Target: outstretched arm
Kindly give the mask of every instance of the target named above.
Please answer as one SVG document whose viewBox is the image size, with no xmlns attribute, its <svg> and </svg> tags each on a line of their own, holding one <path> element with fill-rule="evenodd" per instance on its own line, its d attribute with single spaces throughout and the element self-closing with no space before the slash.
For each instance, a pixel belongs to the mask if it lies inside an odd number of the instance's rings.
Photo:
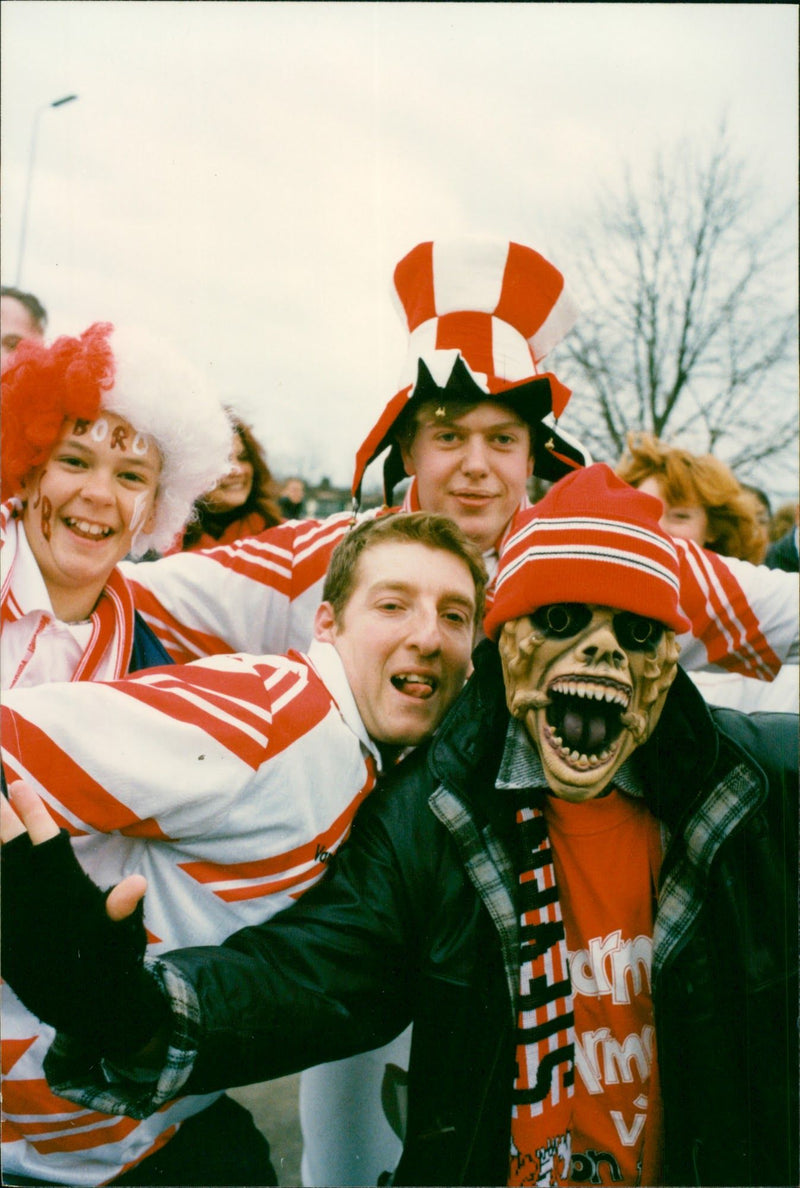
<svg viewBox="0 0 800 1188">
<path fill-rule="evenodd" d="M 225 652 L 282 653 L 291 648 L 306 649 L 313 633 L 313 615 L 321 599 L 321 588 L 333 547 L 352 525 L 351 513 L 341 513 L 327 519 L 286 523 L 228 545 L 195 552 L 180 553 L 150 562 L 122 563 L 123 574 L 131 583 L 137 608 L 175 661 L 180 663 Z"/>
<path fill-rule="evenodd" d="M 10 784 L 9 801 L 0 796 L 0 837 L 2 841 L 2 976 L 37 1016 L 96 1051 L 124 1057 L 138 1052 L 160 1032 L 167 1015 L 167 1006 L 141 964 L 147 940 L 140 907 L 147 883 L 141 875 L 131 875 L 107 894 L 99 889 L 76 862 L 67 832 L 57 828 L 40 797 L 21 781 Z"/>
<path fill-rule="evenodd" d="M 128 1012 L 145 1017 L 137 1032 L 122 1039 L 109 1021 L 100 1038 L 88 1019 L 82 1021 L 87 1043 L 95 1040 L 95 1062 L 57 1037 L 44 1065 L 53 1092 L 91 1108 L 143 1118 L 181 1093 L 200 1093 L 268 1078 L 379 1046 L 400 1033 L 410 1020 L 423 967 L 418 948 L 430 931 L 441 934 L 431 917 L 443 915 L 442 929 L 465 920 L 480 908 L 466 880 L 440 888 L 438 882 L 447 841 L 435 817 L 425 809 L 427 789 L 421 789 L 419 811 L 410 813 L 407 790 L 385 788 L 372 793 L 356 819 L 349 842 L 337 854 L 333 870 L 290 909 L 257 926 L 238 931 L 221 946 L 181 949 L 136 968 L 129 984 L 121 977 L 105 995 L 113 1002 L 112 1017 Z M 167 1017 L 150 1015 L 149 991 L 158 996 Z M 92 885 L 103 921 L 107 920 L 102 893 Z M 99 1066 L 96 1055 L 108 1055 L 116 1067 Z M 149 1038 L 155 1041 L 142 1060 L 141 1045 Z M 60 1029 L 76 1034 L 73 1018 Z M 99 947 L 98 968 L 107 982 Z M 34 852 L 60 840 L 52 839 Z"/>
</svg>

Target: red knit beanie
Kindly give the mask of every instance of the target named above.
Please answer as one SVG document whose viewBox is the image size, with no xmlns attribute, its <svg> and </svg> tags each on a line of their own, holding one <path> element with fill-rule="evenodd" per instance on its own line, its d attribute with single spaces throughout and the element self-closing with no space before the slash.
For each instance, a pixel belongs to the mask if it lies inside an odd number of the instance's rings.
<svg viewBox="0 0 800 1188">
<path fill-rule="evenodd" d="M 554 485 L 536 506 L 519 514 L 503 547 L 493 590 L 493 601 L 484 621 L 486 635 L 495 640 L 504 622 L 531 614 L 540 606 L 566 602 L 595 604 L 631 612 L 657 620 L 679 633 L 691 626 L 679 610 L 680 567 L 675 545 L 659 526 L 661 507 L 659 500 L 629 486 L 604 464 L 596 464 L 569 475 Z"/>
</svg>

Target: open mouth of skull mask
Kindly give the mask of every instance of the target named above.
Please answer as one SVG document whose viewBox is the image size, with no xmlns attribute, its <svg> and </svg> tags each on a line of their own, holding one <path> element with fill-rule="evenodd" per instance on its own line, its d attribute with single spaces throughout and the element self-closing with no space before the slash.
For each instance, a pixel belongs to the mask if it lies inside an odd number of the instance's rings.
<svg viewBox="0 0 800 1188">
<path fill-rule="evenodd" d="M 589 800 L 604 791 L 628 756 L 649 737 L 657 722 L 677 668 L 679 646 L 672 631 L 659 622 L 639 615 L 602 606 L 572 603 L 559 603 L 538 608 L 533 614 L 505 623 L 499 641 L 508 705 L 511 714 L 523 722 L 540 755 L 549 787 L 557 796 L 574 801 Z"/>
</svg>

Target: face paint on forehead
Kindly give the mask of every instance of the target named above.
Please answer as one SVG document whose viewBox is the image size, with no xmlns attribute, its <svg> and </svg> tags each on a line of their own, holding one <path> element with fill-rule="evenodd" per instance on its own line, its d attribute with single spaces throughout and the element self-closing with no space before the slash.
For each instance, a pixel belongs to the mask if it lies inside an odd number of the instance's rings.
<svg viewBox="0 0 800 1188">
<path fill-rule="evenodd" d="M 604 790 L 632 751 L 646 740 L 655 727 L 677 667 L 679 647 L 672 632 L 646 618 L 606 608 L 569 604 L 558 604 L 504 625 L 499 644 L 510 714 L 523 722 L 539 753 L 550 789 L 563 798 L 578 801 L 592 798 Z"/>
<path fill-rule="evenodd" d="M 116 425 L 112 431 L 110 445 L 111 449 L 118 449 L 123 450 L 127 448 L 129 430 L 127 426 L 123 425 Z"/>
<path fill-rule="evenodd" d="M 91 426 L 89 433 L 90 438 L 98 444 L 103 442 L 108 435 L 109 431 L 109 423 L 106 419 L 101 417 L 94 421 Z"/>
<path fill-rule="evenodd" d="M 134 431 L 127 425 L 118 425 L 113 428 L 110 444 L 111 449 L 129 450 L 138 457 L 142 457 L 147 454 L 149 447 L 149 440 L 146 435 Z M 134 438 L 129 440 L 132 433 Z"/>
<path fill-rule="evenodd" d="M 147 435 L 134 430 L 128 424 L 115 426 L 111 431 L 110 448 L 124 450 L 129 449 L 136 457 L 144 457 L 150 448 L 151 440 Z M 94 421 L 80 418 L 75 420 L 71 431 L 74 436 L 83 436 L 88 434 L 92 440 L 101 444 L 108 436 L 110 427 L 108 421 L 101 417 Z"/>
</svg>

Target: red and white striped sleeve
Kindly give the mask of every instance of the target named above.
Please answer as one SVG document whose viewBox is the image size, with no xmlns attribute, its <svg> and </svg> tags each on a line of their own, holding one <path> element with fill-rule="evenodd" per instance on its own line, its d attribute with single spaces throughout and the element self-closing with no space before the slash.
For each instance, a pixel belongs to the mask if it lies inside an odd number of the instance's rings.
<svg viewBox="0 0 800 1188">
<path fill-rule="evenodd" d="M 313 634 L 313 623 L 331 553 L 353 522 L 351 513 L 343 512 L 323 520 L 288 522 L 232 544 L 202 551 L 178 553 L 152 562 L 125 563 L 122 568 L 131 585 L 137 609 L 176 662 L 183 663 L 210 655 L 232 652 L 279 654 L 292 648 L 307 649 Z"/>
<path fill-rule="evenodd" d="M 332 693 L 304 656 L 223 655 L 182 667 L 165 666 L 116 682 L 53 683 L 8 692 L 2 707 L 3 757 L 8 777 L 26 776 L 42 794 L 57 819 L 74 836 L 77 859 L 100 886 L 109 887 L 134 870 L 146 876 L 145 921 L 151 954 L 191 945 L 219 943 L 238 928 L 257 923 L 286 908 L 322 877 L 329 859 L 349 833 L 354 814 L 375 783 L 377 764 L 337 707 Z M 119 1119 L 84 1109 L 77 1127 L 63 1100 L 49 1092 L 41 1064 L 54 1035 L 3 988 L 3 1102 L 14 1118 L 3 1118 L 4 1167 L 11 1149 L 30 1182 L 57 1177 L 63 1183 L 105 1183 L 164 1143 L 180 1121 L 204 1108 L 213 1098 L 183 1098 L 147 1120 Z"/>
<path fill-rule="evenodd" d="M 798 576 L 709 552 L 690 541 L 674 539 L 681 566 L 680 610 L 691 620 L 691 631 L 679 637 L 681 648 L 680 664 L 689 671 L 713 667 L 768 681 L 772 681 L 784 661 L 796 661 L 798 654 Z"/>
<path fill-rule="evenodd" d="M 298 658 L 227 656 L 186 666 L 157 668 L 117 682 L 53 683 L 6 693 L 2 710 L 3 760 L 7 778 L 30 779 L 63 827 L 74 835 L 117 832 L 142 839 L 165 841 L 210 835 L 224 830 L 222 824 L 258 773 L 260 780 L 275 751 L 286 748 L 272 737 L 274 712 L 293 703 L 296 712 L 280 717 L 298 723 L 296 729 L 305 734 L 330 709 L 330 698 L 318 681 L 309 684 L 309 667 Z"/>
</svg>

